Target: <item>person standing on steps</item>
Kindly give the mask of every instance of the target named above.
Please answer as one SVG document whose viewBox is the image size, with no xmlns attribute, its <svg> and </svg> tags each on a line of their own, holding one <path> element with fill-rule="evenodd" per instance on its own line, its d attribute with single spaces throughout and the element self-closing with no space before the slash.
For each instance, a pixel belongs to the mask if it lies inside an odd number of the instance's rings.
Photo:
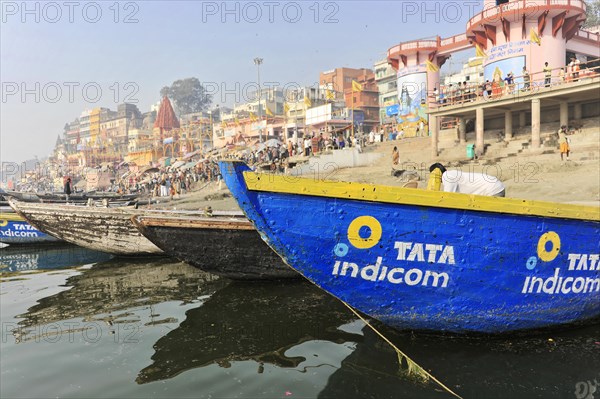
<svg viewBox="0 0 600 399">
<path fill-rule="evenodd" d="M 392 161 L 393 165 L 398 165 L 399 163 L 399 152 L 397 146 L 394 146 L 392 153 Z"/>
<path fill-rule="evenodd" d="M 559 132 L 559 139 L 560 151 L 561 161 L 564 161 L 564 157 L 566 154 L 566 161 L 569 161 L 570 149 L 570 141 L 568 137 L 567 136 L 566 126 L 562 126 Z"/>
</svg>

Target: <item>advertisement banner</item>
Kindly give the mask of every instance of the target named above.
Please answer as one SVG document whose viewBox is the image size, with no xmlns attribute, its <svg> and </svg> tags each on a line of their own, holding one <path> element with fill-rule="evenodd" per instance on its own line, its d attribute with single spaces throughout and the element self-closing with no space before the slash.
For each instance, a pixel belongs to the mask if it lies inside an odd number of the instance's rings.
<svg viewBox="0 0 600 399">
<path fill-rule="evenodd" d="M 515 87 L 522 87 L 523 80 L 522 76 L 522 69 L 526 61 L 526 56 L 514 56 L 516 57 L 502 59 L 488 64 L 484 68 L 484 81 L 488 81 L 492 83 L 492 94 L 496 95 L 504 92 L 505 87 L 505 78 L 510 72 L 514 78 Z"/>
<path fill-rule="evenodd" d="M 395 105 L 387 106 L 386 109 L 386 115 L 389 116 L 397 115 L 399 112 L 399 104 L 393 104 Z"/>
<path fill-rule="evenodd" d="M 427 107 L 427 72 L 418 72 L 401 76 L 399 72 L 398 80 L 399 106 L 397 121 L 408 135 L 424 135 L 423 131 L 428 122 Z"/>
<path fill-rule="evenodd" d="M 492 47 L 486 52 L 487 55 L 484 64 L 484 81 L 488 80 L 497 86 L 499 91 L 504 85 L 504 79 L 510 73 L 517 78 L 514 79 L 517 85 L 521 84 L 524 80 L 520 77 L 522 74 L 522 68 L 526 65 L 528 50 L 531 44 L 531 40 L 520 40 Z"/>
</svg>

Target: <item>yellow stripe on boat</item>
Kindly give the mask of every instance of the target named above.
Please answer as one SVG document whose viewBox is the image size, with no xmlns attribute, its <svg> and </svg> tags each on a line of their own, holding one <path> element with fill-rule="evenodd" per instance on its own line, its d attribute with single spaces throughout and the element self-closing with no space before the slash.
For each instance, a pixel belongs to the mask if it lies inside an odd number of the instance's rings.
<svg viewBox="0 0 600 399">
<path fill-rule="evenodd" d="M 2 225 L 3 221 L 16 222 L 21 222 L 25 221 L 25 219 L 16 213 L 9 212 L 7 213 L 0 213 L 0 225 Z"/>
<path fill-rule="evenodd" d="M 600 207 L 558 203 L 530 200 L 472 195 L 456 193 L 435 191 L 351 182 L 344 182 L 320 180 L 283 175 L 249 172 L 243 172 L 245 182 L 249 190 L 334 198 L 341 198 L 353 200 L 390 203 L 430 207 L 458 209 L 487 212 L 585 220 L 600 221 Z"/>
</svg>

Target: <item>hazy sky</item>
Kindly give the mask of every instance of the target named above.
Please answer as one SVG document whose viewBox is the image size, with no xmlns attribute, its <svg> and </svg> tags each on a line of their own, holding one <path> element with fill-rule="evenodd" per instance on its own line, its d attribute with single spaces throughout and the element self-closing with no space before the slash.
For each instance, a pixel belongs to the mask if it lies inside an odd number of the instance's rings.
<svg viewBox="0 0 600 399">
<path fill-rule="evenodd" d="M 46 2 L 1 1 L 0 78 L 2 85 L 0 120 L 0 155 L 2 162 L 13 161 L 19 162 L 34 156 L 45 157 L 51 152 L 58 134 L 62 134 L 64 124 L 79 116 L 83 110 L 98 107 L 115 108 L 124 101 L 136 103 L 143 113 L 160 100 L 159 89 L 181 78 L 196 77 L 216 91 L 213 102 L 231 104 L 244 100 L 245 85 L 256 81 L 255 57 L 262 57 L 261 81 L 304 85 L 316 84 L 320 72 L 337 67 L 372 68 L 374 62 L 385 57 L 388 48 L 400 42 L 439 35 L 445 37 L 464 32 L 467 20 L 481 9 L 482 0 L 464 1 L 337 1 L 333 2 L 297 1 L 218 2 L 206 1 L 144 1 L 116 2 L 111 0 L 91 2 L 68 1 Z M 455 57 L 443 67 L 458 69 L 464 57 Z"/>
</svg>

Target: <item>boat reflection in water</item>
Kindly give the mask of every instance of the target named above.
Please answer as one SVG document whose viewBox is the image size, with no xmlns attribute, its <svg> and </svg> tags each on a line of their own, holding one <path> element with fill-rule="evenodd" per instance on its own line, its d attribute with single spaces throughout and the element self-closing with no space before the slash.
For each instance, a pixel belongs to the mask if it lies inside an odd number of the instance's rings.
<svg viewBox="0 0 600 399">
<path fill-rule="evenodd" d="M 262 373 L 266 363 L 283 368 L 294 368 L 307 359 L 302 356 L 285 356 L 288 349 L 308 341 L 327 341 L 339 344 L 346 342 L 355 342 L 363 338 L 358 334 L 342 331 L 339 327 L 355 320 L 355 316 L 337 300 L 307 282 L 235 282 L 216 292 L 201 306 L 188 310 L 186 318 L 177 328 L 158 340 L 154 346 L 153 363 L 140 371 L 136 380 L 140 384 L 172 378 L 188 370 L 215 364 L 227 368 L 234 362 L 249 360 L 257 362 L 257 372 Z"/>
<path fill-rule="evenodd" d="M 10 246 L 0 249 L 0 272 L 15 272 L 33 270 L 43 270 L 64 268 L 100 262 L 109 260 L 112 256 L 105 253 L 82 248 L 77 246 L 66 244 L 56 244 L 51 246 L 26 247 L 24 246 Z"/>
<path fill-rule="evenodd" d="M 453 397 L 425 374 L 418 366 L 429 372 L 453 391 L 464 397 L 506 398 L 565 397 L 585 398 L 585 396 L 574 396 L 575 392 L 591 392 L 600 378 L 600 326 L 596 325 L 567 330 L 543 331 L 536 335 L 513 335 L 482 337 L 469 337 L 452 335 L 403 333 L 373 321 L 376 327 L 419 366 L 411 365 L 380 337 L 360 321 L 340 302 L 307 283 L 259 283 L 235 282 L 217 291 L 200 306 L 188 310 L 184 322 L 154 343 L 153 362 L 138 373 L 136 383 L 142 384 L 174 378 L 192 369 L 205 368 L 199 375 L 214 373 L 207 366 L 236 369 L 234 365 L 246 361 L 255 362 L 255 374 L 272 370 L 272 366 L 305 371 L 306 358 L 314 356 L 308 349 L 300 349 L 306 341 L 344 343 L 354 349 L 325 381 L 324 387 L 318 396 L 323 398 L 344 397 L 379 398 L 413 397 L 424 398 L 446 398 Z M 322 374 L 310 377 L 317 386 Z M 327 355 L 318 351 L 313 354 L 325 359 Z"/>
<path fill-rule="evenodd" d="M 19 316 L 19 342 L 39 338 L 47 329 L 38 326 L 79 318 L 84 322 L 102 322 L 109 326 L 119 323 L 140 323 L 140 316 L 134 310 L 169 301 L 177 301 L 183 304 L 196 302 L 201 297 L 208 295 L 229 282 L 216 276 L 203 272 L 184 263 L 161 257 L 162 258 L 126 259 L 113 259 L 95 265 L 81 274 L 69 277 L 65 284 L 72 288 L 41 299 L 24 314 Z M 176 322 L 172 317 L 164 320 L 152 320 L 145 325 Z"/>
<path fill-rule="evenodd" d="M 375 322 L 374 325 L 406 355 L 463 398 L 566 398 L 589 399 L 595 397 L 600 390 L 600 325 L 554 331 L 540 331 L 538 335 L 482 337 L 450 336 L 402 333 Z M 363 327 L 364 339 L 357 344 L 355 351 L 346 358 L 339 369 L 329 378 L 327 386 L 318 397 L 326 398 L 354 396 L 377 398 L 402 397 L 452 398 L 452 396 L 431 380 L 427 380 L 418 372 L 409 373 L 399 369 L 396 352 L 369 328 Z M 409 379 L 422 381 L 427 384 L 405 384 L 398 377 L 402 374 Z M 429 389 L 420 395 L 416 394 L 418 389 Z"/>
<path fill-rule="evenodd" d="M 231 282 L 167 258 L 115 259 L 67 272 L 35 273 L 30 280 L 3 283 L 2 316 L 7 323 L 17 326 L 11 332 L 16 340 L 3 341 L 3 362 L 12 365 L 2 387 L 10 398 L 23 387 L 17 376 L 29 372 L 40 380 L 32 397 L 44 397 L 43 392 L 57 392 L 56 396 L 87 397 L 152 397 L 160 387 L 172 391 L 172 397 L 283 397 L 288 390 L 296 397 L 348 398 L 452 398 L 450 394 L 426 376 L 424 372 L 398 355 L 391 346 L 354 316 L 342 303 L 307 282 Z M 462 397 L 505 398 L 597 398 L 600 379 L 600 325 L 531 334 L 478 337 L 402 333 L 373 321 L 376 328 L 416 363 Z M 62 290 L 23 307 L 19 316 L 7 316 L 3 309 L 10 309 L 12 295 L 26 287 L 28 293 Z M 65 372 L 82 383 L 82 388 L 68 395 L 64 387 Z M 47 285 L 48 277 L 57 278 L 60 286 Z M 133 330 L 136 338 L 135 344 L 128 338 Z M 48 368 L 58 358 L 62 361 L 56 367 Z"/>
</svg>

